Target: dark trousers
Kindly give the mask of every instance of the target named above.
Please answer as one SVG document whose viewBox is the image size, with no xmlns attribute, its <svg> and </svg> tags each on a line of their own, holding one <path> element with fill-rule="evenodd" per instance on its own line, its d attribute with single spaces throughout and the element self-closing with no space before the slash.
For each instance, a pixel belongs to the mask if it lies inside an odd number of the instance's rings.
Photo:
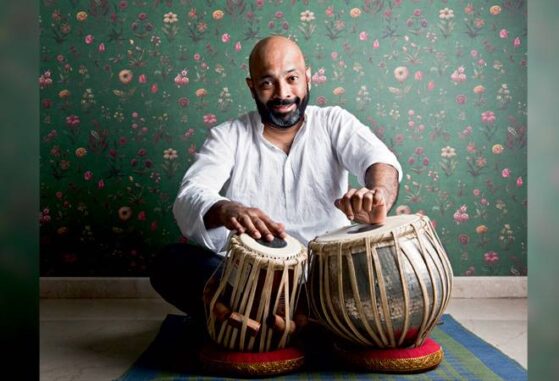
<svg viewBox="0 0 559 381">
<path fill-rule="evenodd" d="M 187 244 L 172 244 L 164 248 L 155 259 L 150 270 L 150 280 L 153 287 L 164 299 L 199 322 L 205 321 L 205 314 L 202 299 L 203 290 L 207 281 L 222 262 L 223 257 L 203 248 Z"/>
</svg>

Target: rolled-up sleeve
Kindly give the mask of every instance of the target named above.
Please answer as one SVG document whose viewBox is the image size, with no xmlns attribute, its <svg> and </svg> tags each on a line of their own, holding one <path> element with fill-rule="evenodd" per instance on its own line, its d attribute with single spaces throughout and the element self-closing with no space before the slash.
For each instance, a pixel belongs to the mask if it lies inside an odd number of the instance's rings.
<svg viewBox="0 0 559 381">
<path fill-rule="evenodd" d="M 327 125 L 329 126 L 333 147 L 342 165 L 351 173 L 356 176 L 360 185 L 364 187 L 365 181 L 365 175 L 368 168 L 375 163 L 382 163 L 392 165 L 398 172 L 398 181 L 400 182 L 402 178 L 402 169 L 400 164 L 395 155 L 388 148 L 369 128 L 364 125 L 353 115 L 347 111 L 339 107 L 333 107 L 328 114 L 328 118 Z"/>
<path fill-rule="evenodd" d="M 215 252 L 219 252 L 224 248 L 220 247 L 229 233 L 225 227 L 206 229 L 203 218 L 206 213 L 216 202 L 228 199 L 220 195 L 220 191 L 230 176 L 234 163 L 234 136 L 230 122 L 212 128 L 207 139 L 196 156 L 196 160 L 190 167 L 183 178 L 178 194 L 173 206 L 173 213 L 182 234 Z"/>
</svg>

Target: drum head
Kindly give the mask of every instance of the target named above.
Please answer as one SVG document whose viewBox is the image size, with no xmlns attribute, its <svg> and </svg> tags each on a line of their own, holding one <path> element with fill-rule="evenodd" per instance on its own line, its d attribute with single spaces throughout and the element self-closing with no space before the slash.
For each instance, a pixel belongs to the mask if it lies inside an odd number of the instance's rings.
<svg viewBox="0 0 559 381">
<path fill-rule="evenodd" d="M 304 248 L 300 242 L 294 238 L 288 235 L 285 240 L 275 237 L 273 241 L 269 243 L 263 239 L 259 240 L 253 239 L 249 234 L 244 233 L 240 235 L 240 239 L 243 245 L 252 251 L 257 253 L 265 257 L 273 258 L 288 259 L 298 255 Z"/>
<path fill-rule="evenodd" d="M 334 241 L 338 242 L 346 240 L 354 240 L 369 237 L 382 236 L 389 233 L 394 230 L 403 227 L 405 230 L 405 227 L 417 222 L 422 218 L 418 214 L 408 215 L 403 215 L 391 216 L 387 217 L 384 224 L 380 225 L 356 224 L 333 231 L 317 237 L 314 242 L 325 243 Z"/>
</svg>

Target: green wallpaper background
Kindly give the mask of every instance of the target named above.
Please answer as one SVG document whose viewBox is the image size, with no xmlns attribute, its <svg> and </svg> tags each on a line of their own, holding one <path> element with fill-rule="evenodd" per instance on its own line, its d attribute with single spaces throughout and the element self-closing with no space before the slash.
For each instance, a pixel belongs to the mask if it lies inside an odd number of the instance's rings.
<svg viewBox="0 0 559 381">
<path fill-rule="evenodd" d="M 144 276 L 154 255 L 165 244 L 183 240 L 170 211 L 182 177 L 211 127 L 255 108 L 245 83 L 248 55 L 256 40 L 271 34 L 284 34 L 298 41 L 314 74 L 310 104 L 344 106 L 373 130 L 398 156 L 405 171 L 398 201 L 391 213 L 423 212 L 433 220 L 457 275 L 526 275 L 527 185 L 527 80 L 527 22 L 525 0 L 471 1 L 404 0 L 322 1 L 246 0 L 213 1 L 171 0 L 71 1 L 42 0 L 40 11 L 40 69 L 41 209 L 39 213 L 42 276 Z"/>
</svg>

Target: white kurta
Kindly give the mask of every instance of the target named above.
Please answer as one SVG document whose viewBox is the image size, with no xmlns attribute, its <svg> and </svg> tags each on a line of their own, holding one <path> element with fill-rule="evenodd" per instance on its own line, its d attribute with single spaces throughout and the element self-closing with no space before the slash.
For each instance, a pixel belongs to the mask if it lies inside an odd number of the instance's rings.
<svg viewBox="0 0 559 381">
<path fill-rule="evenodd" d="M 348 171 L 356 176 L 360 184 L 364 184 L 365 171 L 374 163 L 386 163 L 396 168 L 401 181 L 402 169 L 394 154 L 365 126 L 347 111 L 339 107 L 326 107 L 308 106 L 305 113 L 305 123 L 298 131 L 288 155 L 263 137 L 263 125 L 257 112 L 248 113 L 235 120 L 223 123 L 211 129 L 210 134 L 198 153 L 195 161 L 185 174 L 173 208 L 175 218 L 184 235 L 215 252 L 221 252 L 226 244 L 229 231 L 223 227 L 206 230 L 203 220 L 204 215 L 213 204 L 221 200 L 230 200 L 261 209 L 273 220 L 284 224 L 288 234 L 298 239 L 305 245 L 317 236 L 350 224 L 348 217 L 334 206 L 334 200 L 343 196 L 348 189 Z"/>
</svg>

